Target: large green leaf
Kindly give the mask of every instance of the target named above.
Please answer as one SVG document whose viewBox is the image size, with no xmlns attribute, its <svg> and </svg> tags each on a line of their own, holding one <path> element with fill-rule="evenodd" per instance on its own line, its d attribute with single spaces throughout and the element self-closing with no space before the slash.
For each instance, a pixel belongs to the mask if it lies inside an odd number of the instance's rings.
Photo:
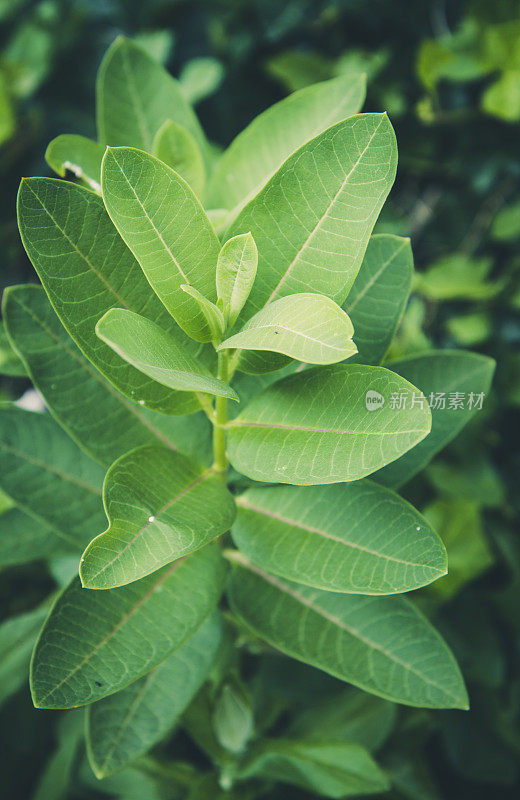
<svg viewBox="0 0 520 800">
<path fill-rule="evenodd" d="M 143 398 L 147 407 L 166 413 L 188 414 L 200 406 L 194 395 L 174 392 L 145 377 L 139 371 L 125 363 L 95 335 L 95 324 L 108 309 L 121 307 L 148 316 L 182 341 L 183 335 L 151 290 L 138 263 L 119 236 L 105 210 L 102 199 L 92 192 L 75 184 L 54 179 L 34 178 L 22 181 L 18 197 L 18 216 L 22 241 L 55 310 L 68 332 L 91 362 L 124 394 L 131 399 Z M 193 342 L 185 339 L 187 348 L 196 348 Z"/>
<path fill-rule="evenodd" d="M 106 526 L 106 520 L 101 500 L 101 488 L 104 472 L 101 466 L 84 454 L 49 415 L 25 411 L 15 407 L 3 407 L 0 411 L 0 448 L 2 467 L 0 474 L 1 488 L 24 510 L 53 529 L 60 536 L 74 547 L 83 547 Z"/>
<path fill-rule="evenodd" d="M 202 197 L 205 183 L 205 169 L 203 156 L 196 141 L 186 128 L 171 120 L 167 120 L 158 131 L 154 138 L 153 145 L 153 154 L 158 158 L 177 172 L 187 182 L 198 197 Z"/>
<path fill-rule="evenodd" d="M 352 339 L 354 328 L 348 315 L 332 300 L 324 295 L 307 293 L 301 293 L 287 296 L 271 303 L 246 322 L 241 331 L 224 341 L 218 349 L 229 348 L 270 351 L 283 354 L 302 361 L 315 364 L 329 364 L 344 360 L 358 351 Z"/>
<path fill-rule="evenodd" d="M 307 485 L 351 481 L 366 476 L 395 459 L 421 441 L 430 431 L 431 417 L 427 403 L 404 412 L 393 408 L 389 402 L 393 393 L 412 392 L 421 395 L 415 388 L 401 377 L 381 367 L 341 364 L 307 370 L 280 380 L 253 399 L 229 425 L 228 453 L 231 463 L 238 471 L 256 480 Z"/>
<path fill-rule="evenodd" d="M 303 290 L 327 295 L 340 304 L 344 301 L 360 267 L 376 219 L 394 180 L 397 162 L 397 150 L 393 129 L 385 114 L 361 114 L 334 125 L 291 155 L 255 198 L 243 209 L 229 230 L 227 236 L 251 231 L 259 251 L 258 275 L 241 317 L 245 321 L 269 302 Z"/>
<path fill-rule="evenodd" d="M 378 364 L 382 361 L 403 313 L 410 291 L 413 269 L 413 257 L 409 239 L 387 234 L 377 234 L 371 237 L 359 272 L 343 306 L 350 317 L 354 326 L 356 344 L 359 352 L 351 358 L 353 363 Z"/>
<path fill-rule="evenodd" d="M 160 383 L 176 390 L 207 393 L 238 400 L 236 393 L 230 386 L 223 381 L 214 377 L 206 366 L 194 356 L 187 352 L 175 339 L 154 323 L 138 314 L 122 309 L 111 309 L 96 324 L 96 334 L 116 352 L 119 356 L 145 374 Z"/>
<path fill-rule="evenodd" d="M 269 108 L 255 119 L 233 142 L 223 156 L 213 174 L 208 191 L 208 207 L 233 209 L 238 208 L 255 195 L 290 155 L 307 141 L 313 138 L 330 126 L 358 112 L 363 104 L 365 93 L 365 79 L 362 75 L 356 79 L 342 77 L 312 86 L 296 93 Z"/>
<path fill-rule="evenodd" d="M 212 301 L 216 300 L 215 274 L 220 243 L 199 201 L 187 183 L 173 170 L 157 158 L 132 148 L 107 148 L 102 167 L 102 184 L 103 198 L 110 217 L 124 240 L 137 258 L 149 282 L 164 305 L 183 329 L 191 336 L 200 341 L 211 341 L 211 336 L 207 325 L 195 301 L 179 287 L 184 284 L 191 285 Z"/>
<path fill-rule="evenodd" d="M 78 550 L 59 536 L 50 528 L 40 520 L 35 519 L 17 508 L 11 508 L 0 515 L 0 567 L 22 564 L 32 561 L 46 558 L 59 553 L 73 553 Z"/>
<path fill-rule="evenodd" d="M 147 751 L 168 732 L 190 702 L 209 672 L 215 658 L 221 640 L 222 624 L 216 611 L 186 642 L 154 670 L 125 689 L 90 706 L 87 711 L 87 745 L 90 763 L 97 777 L 102 778 L 116 772 Z"/>
<path fill-rule="evenodd" d="M 233 498 L 220 478 L 210 469 L 204 470 L 185 456 L 160 447 L 144 447 L 126 454 L 113 464 L 106 475 L 103 493 L 104 504 L 109 521 L 109 528 L 90 543 L 81 560 L 80 575 L 84 587 L 98 589 L 106 589 L 124 585 L 143 577 L 165 565 L 202 547 L 230 528 L 235 518 L 236 508 Z"/>
<path fill-rule="evenodd" d="M 432 419 L 432 430 L 427 439 L 412 451 L 377 473 L 373 478 L 387 486 L 400 487 L 427 465 L 433 456 L 454 438 L 483 405 L 491 384 L 496 362 L 490 358 L 469 351 L 435 351 L 393 362 L 388 366 L 420 389 L 431 407 Z M 402 401 L 408 409 L 412 400 L 410 392 L 406 391 Z M 401 414 L 408 413 L 404 407 Z"/>
<path fill-rule="evenodd" d="M 205 138 L 193 109 L 186 100 L 180 85 L 160 64 L 155 61 L 139 46 L 125 38 L 119 36 L 107 51 L 100 67 L 96 87 L 96 112 L 99 141 L 112 146 L 127 145 L 151 152 L 155 135 L 164 122 L 170 119 L 187 129 L 194 137 L 201 147 L 205 148 Z"/>
<path fill-rule="evenodd" d="M 379 696 L 408 705 L 437 708 L 467 708 L 468 701 L 462 677 L 452 654 L 440 636 L 416 607 L 402 596 L 376 597 L 331 593 L 276 578 L 251 565 L 244 557 L 234 551 L 230 555 L 235 563 L 229 594 L 232 610 L 254 633 L 286 654 Z"/>
<path fill-rule="evenodd" d="M 41 607 L 6 620 L 0 625 L 0 704 L 23 685 L 27 678 L 30 659 L 36 638 L 48 611 L 47 609 Z"/>
<path fill-rule="evenodd" d="M 426 585 L 447 573 L 446 551 L 441 541 L 424 518 L 410 505 L 395 494 L 369 481 L 358 482 L 325 486 L 254 488 L 237 498 L 239 513 L 233 529 L 233 538 L 237 546 L 257 566 L 277 575 L 325 590 L 363 594 L 391 594 L 408 591 Z"/>
<path fill-rule="evenodd" d="M 67 172 L 71 172 L 87 186 L 94 191 L 101 195 L 101 164 L 105 149 L 103 145 L 85 137 L 77 135 L 65 134 L 57 137 L 50 142 L 45 153 L 45 158 L 50 167 L 61 177 L 65 177 Z"/>
<path fill-rule="evenodd" d="M 387 791 L 390 787 L 389 780 L 375 762 L 365 748 L 355 743 L 340 741 L 331 741 L 328 736 L 325 741 L 316 742 L 274 739 L 265 741 L 254 750 L 240 773 L 241 777 L 260 777 L 291 784 L 328 798 L 341 798 L 371 794 Z"/>
<path fill-rule="evenodd" d="M 123 688 L 155 667 L 180 646 L 196 631 L 218 602 L 223 586 L 225 566 L 218 547 L 211 545 L 186 558 L 180 560 L 149 577 L 121 588 L 104 591 L 89 591 L 82 588 L 78 577 L 74 580 L 58 599 L 45 624 L 34 652 L 31 668 L 31 690 L 35 706 L 41 708 L 70 708 L 91 703 Z"/>
<path fill-rule="evenodd" d="M 36 388 L 41 392 L 50 411 L 60 424 L 81 447 L 95 459 L 108 466 L 123 453 L 145 444 L 161 444 L 186 452 L 192 450 L 178 424 L 183 424 L 186 433 L 185 420 L 177 417 L 160 415 L 129 401 L 113 387 L 82 353 L 63 327 L 48 300 L 42 287 L 25 284 L 9 288 L 4 292 L 2 309 L 10 340 L 21 357 Z M 189 430 L 199 430 L 204 421 L 194 416 L 190 419 Z M 200 442 L 197 438 L 193 450 L 200 452 Z"/>
</svg>

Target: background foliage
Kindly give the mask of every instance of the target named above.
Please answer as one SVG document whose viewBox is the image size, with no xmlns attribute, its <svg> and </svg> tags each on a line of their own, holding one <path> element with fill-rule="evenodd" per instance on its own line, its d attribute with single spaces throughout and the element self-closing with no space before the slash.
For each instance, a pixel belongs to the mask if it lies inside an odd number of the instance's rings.
<svg viewBox="0 0 520 800">
<path fill-rule="evenodd" d="M 1 45 L 0 66 L 0 249 L 2 286 L 33 278 L 18 238 L 14 199 L 21 175 L 49 174 L 42 157 L 49 140 L 63 131 L 93 136 L 94 76 L 104 51 L 119 32 L 133 37 L 163 60 L 197 102 L 200 118 L 212 141 L 224 146 L 258 112 L 293 90 L 336 74 L 367 72 L 369 82 L 367 111 L 387 110 L 396 129 L 400 153 L 398 178 L 375 231 L 412 236 L 418 278 L 391 354 L 397 358 L 433 347 L 473 347 L 498 359 L 493 395 L 463 434 L 405 489 L 405 496 L 423 511 L 447 544 L 451 574 L 420 593 L 421 602 L 451 644 L 467 679 L 472 712 L 392 710 L 384 727 L 380 715 L 371 731 L 371 703 L 358 707 L 353 696 L 348 735 L 371 747 L 394 779 L 393 797 L 407 798 L 517 797 L 519 783 L 520 727 L 520 549 L 517 530 L 519 458 L 514 439 L 520 400 L 520 282 L 518 248 L 520 236 L 520 22 L 516 0 L 424 2 L 377 0 L 369 5 L 358 0 L 213 0 L 126 0 L 0 0 Z M 7 798 L 164 797 L 153 762 L 128 772 L 125 784 L 99 786 L 84 767 L 78 745 L 83 717 L 34 710 L 24 684 L 33 633 L 42 623 L 32 610 L 60 581 L 64 564 L 56 561 L 51 574 L 41 563 L 4 569 L 0 576 L 0 618 L 27 612 L 25 640 L 14 640 L 5 624 L 0 630 L 3 654 L 0 675 L 1 770 Z M 282 704 L 288 697 L 301 708 L 300 729 L 342 725 L 329 699 L 337 688 L 332 679 L 290 662 L 288 675 L 268 659 L 250 687 L 258 703 Z M 16 399 L 30 386 L 1 340 L 0 361 L 11 376 L 2 380 L 2 398 Z M 178 736 L 161 746 L 163 755 L 201 760 L 200 751 Z M 284 789 L 284 797 L 305 797 L 301 791 Z M 309 709 L 309 690 L 317 702 Z"/>
</svg>

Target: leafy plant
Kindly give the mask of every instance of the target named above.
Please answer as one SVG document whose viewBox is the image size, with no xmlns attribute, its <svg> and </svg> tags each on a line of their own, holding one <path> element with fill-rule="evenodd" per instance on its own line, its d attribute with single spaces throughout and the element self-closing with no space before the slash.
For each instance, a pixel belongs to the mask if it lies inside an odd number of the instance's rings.
<svg viewBox="0 0 520 800">
<path fill-rule="evenodd" d="M 20 186 L 18 205 L 20 236 L 43 286 L 14 286 L 5 291 L 3 309 L 7 339 L 47 405 L 50 415 L 9 407 L 0 409 L 1 487 L 13 504 L 1 517 L 3 565 L 45 557 L 71 575 L 41 629 L 31 661 L 31 692 L 36 708 L 87 709 L 87 753 L 102 790 L 125 797 L 138 774 L 140 796 L 154 796 L 146 780 L 165 782 L 172 797 L 266 797 L 275 781 L 329 798 L 375 793 L 390 789 L 390 774 L 375 762 L 367 736 L 351 729 L 356 704 L 375 703 L 376 726 L 392 725 L 389 701 L 424 708 L 468 708 L 465 684 L 451 650 L 406 592 L 432 584 L 447 573 L 446 549 L 429 521 L 397 493 L 478 411 L 491 382 L 493 361 L 473 353 L 436 351 L 381 365 L 408 299 L 413 271 L 410 240 L 372 231 L 396 175 L 397 151 L 393 129 L 385 114 L 361 113 L 365 81 L 348 74 L 302 89 L 260 115 L 218 160 L 179 84 L 136 44 L 120 38 L 109 50 L 99 72 L 97 98 L 98 142 L 66 135 L 50 143 L 46 160 L 62 179 L 28 178 Z M 273 699 L 272 659 L 296 679 L 303 661 L 311 684 L 321 669 L 346 717 L 328 725 L 326 704 L 316 706 L 312 734 L 297 702 L 289 708 Z M 205 775 L 194 769 L 184 739 L 176 759 L 142 757 L 177 725 L 211 760 Z M 20 641 L 12 673 L 25 661 L 43 611 L 13 619 L 0 634 Z M 376 700 L 352 689 L 345 701 L 340 680 L 371 694 Z"/>
</svg>

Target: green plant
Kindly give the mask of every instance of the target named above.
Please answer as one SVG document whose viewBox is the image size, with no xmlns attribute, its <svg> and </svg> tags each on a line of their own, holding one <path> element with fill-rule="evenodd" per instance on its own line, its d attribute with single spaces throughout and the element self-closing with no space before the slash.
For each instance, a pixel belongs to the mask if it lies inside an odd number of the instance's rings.
<svg viewBox="0 0 520 800">
<path fill-rule="evenodd" d="M 48 146 L 47 161 L 62 178 L 71 173 L 77 182 L 35 177 L 21 182 L 18 207 L 21 238 L 43 286 L 12 286 L 3 297 L 6 337 L 52 413 L 42 415 L 7 406 L 0 411 L 2 486 L 12 506 L 0 516 L 1 563 L 6 565 L 47 557 L 66 585 L 54 602 L 36 643 L 31 664 L 31 691 L 37 708 L 70 709 L 87 705 L 87 749 L 92 769 L 112 793 L 127 796 L 130 767 L 167 785 L 170 797 L 263 797 L 278 780 L 330 798 L 386 791 L 390 779 L 371 756 L 373 734 L 351 728 L 360 708 L 383 741 L 392 728 L 392 702 L 427 708 L 467 708 L 468 700 L 461 673 L 447 645 L 406 593 L 443 578 L 447 570 L 445 547 L 428 521 L 396 492 L 457 434 L 481 406 L 493 372 L 492 359 L 460 351 L 432 351 L 381 366 L 407 302 L 413 269 L 409 239 L 371 232 L 395 177 L 397 151 L 392 128 L 385 114 L 358 114 L 364 98 L 364 79 L 345 75 L 301 90 L 258 117 L 218 160 L 177 82 L 135 44 L 119 39 L 109 50 L 99 73 L 97 97 L 98 143 L 76 136 L 60 136 Z M 282 702 L 272 660 L 297 681 L 301 662 L 374 695 L 374 699 L 331 680 L 326 701 L 304 709 L 315 678 L 309 669 L 303 690 Z M 143 759 L 145 753 L 168 735 L 176 722 L 211 760 L 212 769 L 178 758 Z M 14 683 L 45 611 L 40 609 L 10 621 L 3 635 L 24 643 L 10 678 Z M 63 722 L 63 741 L 80 741 L 75 712 Z"/>
</svg>

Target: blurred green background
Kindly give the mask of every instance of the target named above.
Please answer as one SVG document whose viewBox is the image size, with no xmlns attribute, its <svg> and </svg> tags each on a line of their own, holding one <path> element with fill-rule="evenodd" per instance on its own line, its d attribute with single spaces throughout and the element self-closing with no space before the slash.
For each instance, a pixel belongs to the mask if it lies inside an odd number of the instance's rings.
<svg viewBox="0 0 520 800">
<path fill-rule="evenodd" d="M 45 145 L 60 132 L 94 136 L 94 80 L 103 52 L 120 32 L 136 39 L 181 80 L 212 142 L 223 147 L 259 112 L 295 89 L 340 73 L 368 73 L 367 111 L 387 110 L 396 129 L 400 154 L 398 179 L 376 229 L 411 236 L 417 273 L 414 291 L 390 356 L 399 356 L 434 347 L 464 347 L 493 356 L 499 362 L 492 394 L 474 423 L 404 491 L 427 514 L 447 544 L 451 575 L 418 595 L 423 608 L 436 619 L 461 662 L 472 700 L 471 713 L 404 711 L 380 758 L 394 773 L 396 789 L 388 797 L 419 799 L 518 797 L 520 766 L 520 535 L 518 523 L 520 463 L 518 447 L 520 388 L 520 6 L 517 0 L 371 0 L 206 0 L 0 0 L 0 270 L 2 286 L 35 279 L 16 232 L 15 201 L 20 176 L 50 174 L 44 160 Z M 45 762 L 56 746 L 58 714 L 33 711 L 21 670 L 18 692 L 0 692 L 0 716 L 2 795 L 8 798 L 32 798 Z M 0 576 L 0 619 L 33 607 L 55 583 L 39 564 L 5 570 Z M 0 338 L 1 398 L 17 399 L 29 386 Z M 75 781 L 66 798 L 108 796 Z M 7 682 L 6 660 L 0 668 L 0 682 Z M 285 798 L 304 796 L 284 791 Z"/>
</svg>

